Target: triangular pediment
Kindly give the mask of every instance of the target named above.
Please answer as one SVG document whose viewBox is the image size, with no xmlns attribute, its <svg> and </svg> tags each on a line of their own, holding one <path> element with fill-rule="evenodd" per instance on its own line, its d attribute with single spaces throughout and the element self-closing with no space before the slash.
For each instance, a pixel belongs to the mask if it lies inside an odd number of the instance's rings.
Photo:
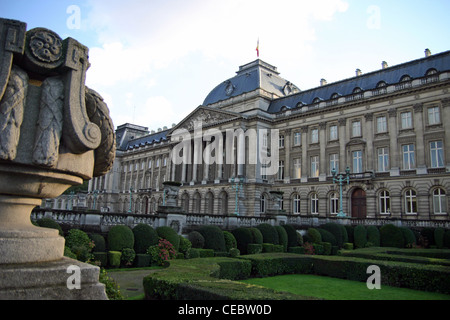
<svg viewBox="0 0 450 320">
<path fill-rule="evenodd" d="M 201 126 L 203 128 L 209 127 L 226 122 L 232 120 L 245 118 L 241 114 L 233 112 L 228 111 L 220 110 L 213 108 L 203 106 L 199 106 L 185 118 L 173 128 L 172 127 L 172 131 L 179 129 L 185 129 L 189 131 L 193 131 L 197 127 Z"/>
</svg>

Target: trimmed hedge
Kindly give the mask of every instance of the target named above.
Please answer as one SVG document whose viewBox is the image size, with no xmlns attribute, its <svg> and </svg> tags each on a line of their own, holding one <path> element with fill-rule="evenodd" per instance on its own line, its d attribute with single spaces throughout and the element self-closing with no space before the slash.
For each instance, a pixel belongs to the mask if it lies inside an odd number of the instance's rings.
<svg viewBox="0 0 450 320">
<path fill-rule="evenodd" d="M 255 228 L 259 229 L 263 237 L 263 243 L 266 243 L 279 244 L 279 239 L 277 230 L 271 225 L 266 223 L 264 223 L 259 225 Z"/>
<path fill-rule="evenodd" d="M 200 249 L 204 247 L 205 240 L 203 236 L 197 231 L 193 231 L 188 234 L 188 239 L 191 243 L 192 244 L 192 248 L 198 248 Z"/>
<path fill-rule="evenodd" d="M 319 228 L 317 228 L 317 229 L 321 235 L 322 241 L 323 242 L 329 242 L 331 245 L 336 246 L 337 246 L 337 242 L 336 238 L 332 233 L 325 229 Z"/>
<path fill-rule="evenodd" d="M 105 252 L 106 250 L 106 241 L 104 237 L 102 235 L 93 233 L 95 234 L 90 234 L 89 237 L 94 243 L 93 253 L 94 252 Z"/>
<path fill-rule="evenodd" d="M 231 249 L 236 249 L 237 247 L 237 243 L 236 239 L 232 233 L 228 231 L 223 231 L 223 234 L 225 242 L 225 248 L 228 253 Z"/>
<path fill-rule="evenodd" d="M 203 226 L 197 231 L 203 236 L 205 240 L 204 247 L 206 249 L 214 249 L 212 250 L 217 251 L 221 252 L 226 251 L 225 240 L 223 232 L 219 227 L 211 225 L 207 225 L 209 226 Z"/>
<path fill-rule="evenodd" d="M 286 224 L 281 226 L 286 230 L 286 232 L 288 237 L 288 247 L 294 247 L 298 245 L 298 241 L 297 237 L 298 234 L 296 230 L 292 225 Z"/>
<path fill-rule="evenodd" d="M 252 237 L 252 233 L 249 228 L 241 227 L 231 231 L 231 232 L 234 236 L 237 242 L 237 249 L 239 249 L 240 253 L 244 255 L 247 254 L 247 250 L 248 244 L 253 243 Z"/>
<path fill-rule="evenodd" d="M 286 252 L 287 252 L 288 244 L 288 235 L 285 229 L 281 226 L 274 226 L 275 230 L 277 231 L 279 244 L 283 246 L 283 251 Z"/>
<path fill-rule="evenodd" d="M 109 266 L 115 268 L 120 267 L 121 261 L 121 257 L 122 253 L 119 251 L 109 251 L 108 254 L 108 258 Z"/>
<path fill-rule="evenodd" d="M 148 254 L 136 254 L 134 262 L 134 267 L 138 267 L 136 268 L 143 267 L 149 267 L 151 264 L 151 256 Z"/>
<path fill-rule="evenodd" d="M 380 234 L 379 229 L 375 226 L 369 226 L 366 228 L 367 236 L 367 242 L 370 242 L 373 246 L 378 247 L 380 246 L 381 242 L 380 238 Z"/>
<path fill-rule="evenodd" d="M 337 246 L 342 247 L 344 243 L 348 242 L 348 236 L 346 228 L 343 225 L 331 222 L 321 225 L 321 228 L 327 230 L 332 233 L 335 237 L 337 241 Z"/>
<path fill-rule="evenodd" d="M 392 247 L 403 248 L 404 246 L 404 239 L 402 231 L 397 227 L 391 224 L 388 224 L 384 225 L 380 228 L 381 246 L 386 247 Z"/>
<path fill-rule="evenodd" d="M 95 252 L 93 253 L 94 259 L 94 261 L 99 261 L 100 263 L 100 267 L 106 267 L 107 265 L 108 260 L 108 256 L 107 252 Z"/>
<path fill-rule="evenodd" d="M 364 225 L 357 225 L 354 229 L 354 244 L 356 248 L 363 248 L 366 246 L 367 240 L 367 231 Z"/>
<path fill-rule="evenodd" d="M 318 243 L 322 242 L 322 237 L 320 233 L 316 228 L 310 227 L 307 232 L 307 236 L 309 240 L 313 243 Z"/>
<path fill-rule="evenodd" d="M 262 244 L 263 242 L 263 236 L 259 229 L 258 229 L 255 227 L 250 227 L 247 229 L 249 229 L 252 235 L 252 243 L 257 244 Z"/>
<path fill-rule="evenodd" d="M 177 252 L 179 250 L 179 246 L 180 240 L 178 234 L 175 230 L 170 227 L 166 226 L 161 226 L 156 228 L 156 231 L 159 237 L 165 239 L 171 243 L 174 247 Z"/>
<path fill-rule="evenodd" d="M 108 249 L 111 251 L 120 251 L 126 248 L 134 248 L 134 235 L 132 231 L 128 226 L 122 225 L 116 225 L 109 230 L 107 239 L 108 245 Z"/>
<path fill-rule="evenodd" d="M 134 249 L 137 254 L 145 254 L 147 250 L 150 246 L 158 244 L 158 235 L 154 228 L 146 224 L 141 223 L 137 225 L 132 229 L 134 236 L 135 241 L 134 245 Z"/>
<path fill-rule="evenodd" d="M 36 222 L 39 227 L 42 227 L 54 229 L 58 230 L 60 236 L 64 236 L 64 233 L 61 227 L 57 222 L 50 218 L 42 218 L 36 221 Z"/>
<path fill-rule="evenodd" d="M 258 254 L 262 252 L 262 248 L 263 246 L 262 244 L 252 243 L 250 244 L 248 244 L 247 251 L 248 254 Z"/>
<path fill-rule="evenodd" d="M 400 229 L 403 235 L 404 241 L 404 246 L 409 248 L 416 244 L 416 238 L 413 232 L 409 228 L 405 227 L 400 227 Z"/>
</svg>

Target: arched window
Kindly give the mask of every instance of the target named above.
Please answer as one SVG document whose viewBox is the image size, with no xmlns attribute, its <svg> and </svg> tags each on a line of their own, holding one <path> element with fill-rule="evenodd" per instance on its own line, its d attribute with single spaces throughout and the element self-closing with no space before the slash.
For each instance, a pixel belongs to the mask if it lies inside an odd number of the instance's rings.
<svg viewBox="0 0 450 320">
<path fill-rule="evenodd" d="M 265 193 L 264 195 L 263 193 L 260 198 L 260 213 L 265 213 L 267 208 L 266 197 Z"/>
<path fill-rule="evenodd" d="M 184 193 L 181 198 L 181 206 L 185 213 L 189 213 L 189 195 L 186 193 Z"/>
<path fill-rule="evenodd" d="M 311 103 L 316 104 L 317 104 L 321 102 L 323 100 L 321 98 L 317 97 L 313 100 L 313 102 Z"/>
<path fill-rule="evenodd" d="M 428 70 L 427 71 L 425 75 L 426 76 L 430 76 L 436 74 L 437 74 L 437 70 L 433 68 L 432 68 Z"/>
<path fill-rule="evenodd" d="M 300 195 L 296 194 L 293 198 L 293 214 L 300 214 Z"/>
<path fill-rule="evenodd" d="M 313 193 L 310 198 L 310 204 L 311 214 L 318 214 L 319 212 L 319 198 L 317 193 Z"/>
<path fill-rule="evenodd" d="M 208 192 L 206 195 L 206 207 L 205 205 L 206 214 L 213 214 L 214 208 L 214 196 L 212 192 Z"/>
<path fill-rule="evenodd" d="M 220 203 L 219 209 L 219 213 L 222 215 L 227 215 L 228 213 L 228 194 L 224 191 L 222 191 L 219 196 L 219 205 Z"/>
<path fill-rule="evenodd" d="M 194 194 L 193 203 L 193 213 L 200 213 L 201 209 L 201 196 L 199 192 L 197 192 Z"/>
<path fill-rule="evenodd" d="M 407 82 L 412 80 L 412 78 L 408 75 L 404 75 L 400 78 L 400 82 Z"/>
<path fill-rule="evenodd" d="M 441 188 L 437 188 L 433 190 L 432 198 L 433 210 L 434 215 L 435 214 L 445 214 L 447 210 L 447 202 L 446 195 L 445 191 Z"/>
<path fill-rule="evenodd" d="M 379 81 L 377 84 L 376 88 L 382 88 L 387 86 L 387 83 L 384 81 Z"/>
<path fill-rule="evenodd" d="M 405 193 L 404 195 L 405 207 L 405 213 L 408 214 L 417 214 L 417 200 L 416 191 L 412 189 L 408 189 Z"/>
<path fill-rule="evenodd" d="M 380 214 L 390 214 L 391 210 L 390 205 L 390 195 L 389 191 L 385 190 L 384 190 L 380 192 L 379 197 L 379 210 Z"/>
<path fill-rule="evenodd" d="M 356 87 L 356 89 L 355 87 L 352 93 L 354 94 L 361 93 L 363 91 L 360 87 Z"/>
<path fill-rule="evenodd" d="M 338 193 L 334 192 L 330 194 L 330 214 L 334 215 L 339 213 L 339 197 Z"/>
</svg>

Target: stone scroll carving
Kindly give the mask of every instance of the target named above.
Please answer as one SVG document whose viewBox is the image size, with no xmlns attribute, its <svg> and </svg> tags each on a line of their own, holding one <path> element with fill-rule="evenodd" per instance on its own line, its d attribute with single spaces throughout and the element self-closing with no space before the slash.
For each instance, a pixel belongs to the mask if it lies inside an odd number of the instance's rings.
<svg viewBox="0 0 450 320">
<path fill-rule="evenodd" d="M 114 128 L 108 108 L 100 95 L 93 90 L 85 87 L 85 75 L 89 66 L 88 55 L 88 48 L 72 38 L 62 39 L 53 31 L 43 28 L 36 28 L 26 31 L 26 24 L 14 20 L 0 19 L 0 160 L 15 160 L 20 139 L 22 122 L 27 102 L 27 92 L 31 83 L 39 89 L 40 100 L 33 104 L 37 114 L 34 140 L 31 146 L 31 164 L 47 168 L 57 168 L 61 152 L 68 154 L 83 154 L 93 149 L 95 158 L 93 176 L 103 175 L 110 170 L 115 156 L 115 139 Z"/>
</svg>

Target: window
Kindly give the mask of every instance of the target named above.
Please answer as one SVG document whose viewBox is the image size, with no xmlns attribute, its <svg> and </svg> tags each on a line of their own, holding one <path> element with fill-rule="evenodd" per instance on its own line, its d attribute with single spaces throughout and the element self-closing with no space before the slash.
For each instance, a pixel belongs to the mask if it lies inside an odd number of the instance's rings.
<svg viewBox="0 0 450 320">
<path fill-rule="evenodd" d="M 361 122 L 359 121 L 353 121 L 352 124 L 352 137 L 360 137 L 361 135 Z"/>
<path fill-rule="evenodd" d="M 417 200 L 416 193 L 414 190 L 410 189 L 406 191 L 404 196 L 405 198 L 405 213 L 408 214 L 416 214 L 417 212 Z"/>
<path fill-rule="evenodd" d="M 319 135 L 317 127 L 316 129 L 312 129 L 311 132 L 311 143 L 318 143 L 319 141 Z"/>
<path fill-rule="evenodd" d="M 384 190 L 380 192 L 379 201 L 380 214 L 390 214 L 390 195 L 389 191 Z"/>
<path fill-rule="evenodd" d="M 296 179 L 300 179 L 301 177 L 301 158 L 297 158 L 293 160 L 294 162 L 294 169 L 293 178 Z"/>
<path fill-rule="evenodd" d="M 401 115 L 401 129 L 408 129 L 412 128 L 412 113 L 408 111 L 409 112 L 402 112 Z"/>
<path fill-rule="evenodd" d="M 333 214 L 338 214 L 339 212 L 339 197 L 337 193 L 332 193 L 330 199 L 330 213 Z"/>
<path fill-rule="evenodd" d="M 329 137 L 330 141 L 333 141 L 338 139 L 338 127 L 335 125 L 331 125 L 333 126 L 330 126 L 329 131 L 330 129 L 329 133 L 330 135 Z"/>
<path fill-rule="evenodd" d="M 408 144 L 410 145 L 404 145 L 402 146 L 403 158 L 403 169 L 406 170 L 410 170 L 415 168 L 415 162 L 414 149 L 414 145 L 412 144 Z"/>
<path fill-rule="evenodd" d="M 441 123 L 440 118 L 440 111 L 438 106 L 432 106 L 434 107 L 430 107 L 427 109 L 428 113 L 428 124 L 431 125 L 439 124 Z"/>
<path fill-rule="evenodd" d="M 431 167 L 434 168 L 442 167 L 444 166 L 443 153 L 443 145 L 442 141 L 432 141 L 434 142 L 430 142 L 430 149 L 431 163 Z"/>
<path fill-rule="evenodd" d="M 311 159 L 311 174 L 310 172 L 311 177 L 318 177 L 319 175 L 319 156 L 312 156 Z"/>
<path fill-rule="evenodd" d="M 141 170 L 143 170 L 145 165 L 145 161 L 144 159 L 141 163 Z"/>
<path fill-rule="evenodd" d="M 386 116 L 379 116 L 381 117 L 377 117 L 377 133 L 386 133 L 387 131 L 387 121 Z"/>
<path fill-rule="evenodd" d="M 384 172 L 388 171 L 389 167 L 389 159 L 388 148 L 384 147 L 377 149 L 378 159 L 378 172 Z"/>
<path fill-rule="evenodd" d="M 260 211 L 261 213 L 265 213 L 266 209 L 266 200 L 265 195 L 262 195 L 260 199 Z"/>
<path fill-rule="evenodd" d="M 158 168 L 160 165 L 160 158 L 157 158 L 156 161 L 156 167 Z"/>
<path fill-rule="evenodd" d="M 167 166 L 167 157 L 164 157 L 163 160 L 163 166 Z"/>
<path fill-rule="evenodd" d="M 300 146 L 301 144 L 301 133 L 299 132 L 295 132 L 294 135 L 294 146 Z"/>
<path fill-rule="evenodd" d="M 300 214 L 300 196 L 297 194 L 296 194 L 293 199 L 293 213 L 296 214 Z"/>
<path fill-rule="evenodd" d="M 278 180 L 283 180 L 284 178 L 284 161 L 282 160 L 279 161 L 278 170 Z"/>
<path fill-rule="evenodd" d="M 362 151 L 360 150 L 356 151 L 354 151 L 352 152 L 353 164 L 353 173 L 361 173 L 362 171 Z"/>
<path fill-rule="evenodd" d="M 148 163 L 148 168 L 151 169 L 152 167 L 152 160 L 150 159 Z"/>
<path fill-rule="evenodd" d="M 267 180 L 267 169 L 268 165 L 266 164 L 262 164 L 261 169 L 261 179 L 266 180 Z"/>
<path fill-rule="evenodd" d="M 332 154 L 330 154 L 330 175 L 333 169 L 335 169 L 337 173 L 338 171 L 339 173 L 339 155 L 336 153 Z"/>
<path fill-rule="evenodd" d="M 440 188 L 436 188 L 433 192 L 433 210 L 434 214 L 445 214 L 446 212 L 446 195 L 444 190 Z"/>
<path fill-rule="evenodd" d="M 284 145 L 285 139 L 284 135 L 279 135 L 279 148 L 284 148 Z"/>
<path fill-rule="evenodd" d="M 319 200 L 317 193 L 313 193 L 311 196 L 311 214 L 318 214 L 319 212 L 318 208 Z"/>
</svg>

